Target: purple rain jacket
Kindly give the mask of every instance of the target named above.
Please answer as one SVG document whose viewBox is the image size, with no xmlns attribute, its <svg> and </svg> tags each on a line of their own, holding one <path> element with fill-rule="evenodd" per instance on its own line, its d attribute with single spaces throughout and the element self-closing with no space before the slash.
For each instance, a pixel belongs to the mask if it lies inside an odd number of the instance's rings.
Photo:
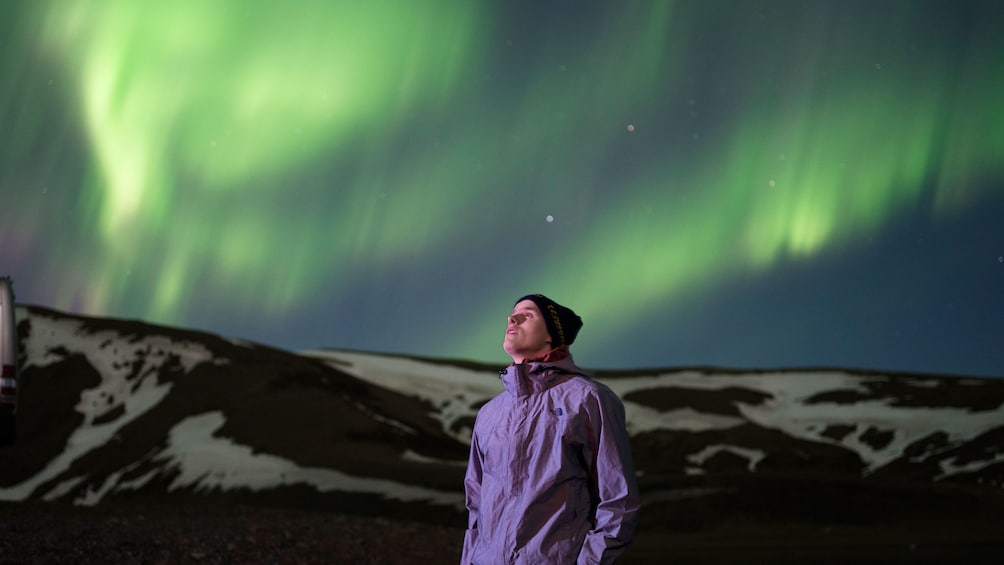
<svg viewBox="0 0 1004 565">
<path fill-rule="evenodd" d="M 611 389 L 591 379 L 568 357 L 554 362 L 535 362 L 509 366 L 500 376 L 506 389 L 481 408 L 475 423 L 465 483 L 469 521 L 463 546 L 462 565 L 529 564 L 609 564 L 632 542 L 640 505 L 622 402 Z"/>
</svg>

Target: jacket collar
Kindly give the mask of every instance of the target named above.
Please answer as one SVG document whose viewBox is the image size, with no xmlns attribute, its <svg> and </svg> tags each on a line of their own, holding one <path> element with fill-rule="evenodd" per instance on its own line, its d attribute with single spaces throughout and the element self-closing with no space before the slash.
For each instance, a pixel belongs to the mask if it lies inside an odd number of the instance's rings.
<svg viewBox="0 0 1004 565">
<path fill-rule="evenodd" d="M 512 364 L 500 372 L 500 377 L 507 391 L 511 394 L 518 397 L 541 392 L 566 380 L 573 375 L 589 375 L 576 365 L 566 347 L 564 355 L 555 360 L 551 360 L 552 355 L 546 355 L 541 359 L 518 364 Z"/>
</svg>

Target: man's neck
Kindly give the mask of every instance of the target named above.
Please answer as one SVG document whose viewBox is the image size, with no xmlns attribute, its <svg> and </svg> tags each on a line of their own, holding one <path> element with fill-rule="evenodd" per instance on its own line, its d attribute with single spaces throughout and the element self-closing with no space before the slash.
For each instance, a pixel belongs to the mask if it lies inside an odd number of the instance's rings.
<svg viewBox="0 0 1004 565">
<path fill-rule="evenodd" d="M 557 348 L 542 352 L 539 352 L 535 355 L 525 357 L 513 356 L 513 365 L 518 364 L 523 364 L 537 362 L 555 362 L 570 356 L 570 352 L 568 346 L 560 346 Z"/>
</svg>

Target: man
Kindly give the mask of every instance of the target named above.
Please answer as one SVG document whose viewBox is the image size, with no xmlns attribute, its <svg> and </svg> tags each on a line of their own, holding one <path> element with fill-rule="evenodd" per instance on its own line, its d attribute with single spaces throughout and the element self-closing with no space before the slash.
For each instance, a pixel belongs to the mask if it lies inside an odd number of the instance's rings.
<svg viewBox="0 0 1004 565">
<path fill-rule="evenodd" d="M 631 542 L 638 517 L 639 499 L 622 403 L 609 388 L 589 378 L 573 361 L 569 349 L 583 323 L 578 315 L 541 294 L 520 297 L 509 317 L 503 346 L 514 362 L 499 374 L 506 389 L 481 408 L 475 423 L 465 483 L 469 523 L 465 538 L 461 565 L 514 564 L 605 564 L 613 562 Z"/>
</svg>

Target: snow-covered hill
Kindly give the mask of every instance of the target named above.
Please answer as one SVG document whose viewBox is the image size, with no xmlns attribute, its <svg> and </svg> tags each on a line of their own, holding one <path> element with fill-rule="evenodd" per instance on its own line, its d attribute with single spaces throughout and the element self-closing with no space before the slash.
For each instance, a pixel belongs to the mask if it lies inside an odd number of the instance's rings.
<svg viewBox="0 0 1004 565">
<path fill-rule="evenodd" d="M 55 500 L 92 505 L 139 497 L 175 497 L 339 508 L 352 511 L 451 521 L 463 514 L 462 480 L 470 432 L 478 407 L 502 389 L 494 365 L 336 350 L 289 352 L 208 334 L 132 321 L 79 317 L 37 307 L 18 307 L 21 362 L 18 444 L 0 451 L 0 501 Z M 800 512 L 826 512 L 825 507 L 858 497 L 913 498 L 918 491 L 950 498 L 957 491 L 1000 497 L 1004 483 L 1004 380 L 941 376 L 870 374 L 840 370 L 740 371 L 704 369 L 665 369 L 595 374 L 624 399 L 648 520 L 699 508 L 712 512 L 746 512 L 769 491 L 799 499 Z"/>
</svg>

